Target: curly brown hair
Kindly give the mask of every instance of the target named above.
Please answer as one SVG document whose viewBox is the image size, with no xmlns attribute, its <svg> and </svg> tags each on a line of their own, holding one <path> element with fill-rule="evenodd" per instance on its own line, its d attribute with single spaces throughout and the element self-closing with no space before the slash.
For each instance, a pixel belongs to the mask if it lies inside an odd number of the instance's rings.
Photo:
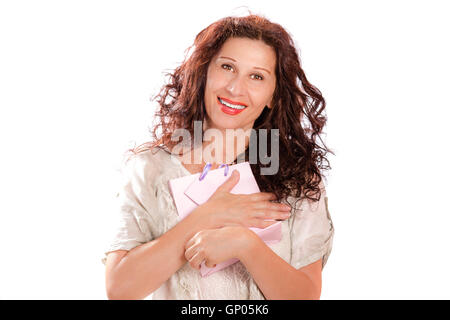
<svg viewBox="0 0 450 320">
<path fill-rule="evenodd" d="M 188 48 L 186 56 L 182 64 L 171 73 L 167 73 L 169 80 L 154 98 L 160 106 L 155 115 L 155 123 L 151 132 L 154 141 L 144 143 L 130 150 L 134 154 L 158 147 L 170 150 L 174 144 L 171 137 L 175 129 L 187 129 L 193 136 L 194 130 L 194 121 L 204 121 L 205 115 L 204 94 L 208 64 L 229 37 L 235 37 L 261 40 L 274 49 L 277 57 L 276 70 L 276 86 L 273 96 L 273 108 L 264 108 L 259 118 L 255 120 L 253 129 L 267 129 L 268 134 L 273 129 L 279 129 L 279 171 L 273 175 L 261 175 L 259 168 L 267 166 L 259 162 L 251 165 L 252 171 L 261 191 L 274 193 L 279 201 L 290 196 L 300 199 L 307 198 L 314 201 L 319 201 L 321 194 L 322 171 L 332 169 L 326 156 L 328 152 L 335 154 L 326 147 L 320 136 L 327 120 L 324 114 L 325 101 L 319 89 L 309 83 L 301 66 L 300 60 L 293 40 L 283 27 L 257 15 L 250 15 L 243 17 L 226 17 L 215 22 L 200 32 L 196 37 L 193 45 Z M 245 152 L 245 159 L 249 159 L 249 147 Z"/>
</svg>

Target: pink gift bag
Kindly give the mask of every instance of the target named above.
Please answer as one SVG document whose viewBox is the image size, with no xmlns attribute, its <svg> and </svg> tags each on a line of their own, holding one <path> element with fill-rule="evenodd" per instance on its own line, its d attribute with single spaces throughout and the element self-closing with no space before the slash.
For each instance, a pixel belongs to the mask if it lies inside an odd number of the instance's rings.
<svg viewBox="0 0 450 320">
<path fill-rule="evenodd" d="M 228 179 L 233 170 L 238 170 L 240 174 L 240 180 L 230 192 L 234 194 L 250 194 L 260 192 L 259 188 L 254 177 L 248 162 L 244 162 L 234 165 L 218 169 L 208 171 L 204 174 L 199 173 L 178 178 L 169 181 L 169 187 L 176 206 L 180 221 L 188 215 L 198 206 L 206 202 L 218 188 L 222 184 Z M 279 221 L 266 228 L 248 228 L 254 232 L 267 244 L 274 244 L 280 241 L 282 236 L 281 227 L 281 222 Z M 238 259 L 234 258 L 216 265 L 214 268 L 207 268 L 203 262 L 200 269 L 201 275 L 204 277 L 209 275 L 239 261 Z"/>
</svg>

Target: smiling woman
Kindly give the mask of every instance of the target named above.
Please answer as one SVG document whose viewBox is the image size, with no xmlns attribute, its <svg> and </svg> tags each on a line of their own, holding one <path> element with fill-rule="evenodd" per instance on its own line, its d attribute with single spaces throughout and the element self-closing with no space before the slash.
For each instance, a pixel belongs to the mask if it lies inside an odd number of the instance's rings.
<svg viewBox="0 0 450 320">
<path fill-rule="evenodd" d="M 328 210 L 326 193 L 321 173 L 328 168 L 326 154 L 331 151 L 317 143 L 326 121 L 324 114 L 325 102 L 319 90 L 309 83 L 300 65 L 298 54 L 288 33 L 279 25 L 259 16 L 251 15 L 244 17 L 228 17 L 217 21 L 200 32 L 195 39 L 192 53 L 173 73 L 157 97 L 159 108 L 156 114 L 159 121 L 153 129 L 154 141 L 141 145 L 133 150 L 124 167 L 124 182 L 119 194 L 119 226 L 116 236 L 105 252 L 107 294 L 110 299 L 141 299 L 153 293 L 153 299 L 316 299 L 320 298 L 322 269 L 330 255 L 334 230 Z M 232 130 L 244 135 L 249 130 L 268 132 L 277 143 L 275 150 L 266 140 L 253 137 L 240 150 L 234 136 L 222 135 L 225 144 L 247 161 L 252 145 L 269 149 L 279 162 L 279 169 L 273 174 L 264 174 L 259 169 L 267 166 L 262 159 L 250 163 L 252 172 L 262 192 L 244 195 L 230 193 L 241 177 L 236 169 L 229 179 L 224 182 L 205 203 L 193 210 L 187 217 L 180 221 L 169 189 L 169 180 L 201 172 L 206 162 L 193 163 L 182 154 L 174 153 L 176 130 L 183 130 L 194 136 L 198 121 L 205 132 L 199 140 L 188 141 L 189 151 L 208 149 L 207 133 L 211 130 L 222 132 Z M 267 228 L 276 221 L 281 221 L 282 240 L 275 244 L 266 244 L 248 227 Z M 240 262 L 203 278 L 197 270 L 203 261 L 208 268 L 236 257 Z M 233 153 L 225 163 L 231 164 L 242 158 Z M 221 161 L 216 152 L 212 157 L 213 166 L 218 166 Z"/>
<path fill-rule="evenodd" d="M 219 52 L 212 59 L 208 67 L 204 101 L 207 115 L 207 127 L 224 130 L 241 128 L 245 130 L 253 128 L 253 124 L 265 107 L 271 108 L 273 96 L 276 84 L 275 70 L 276 60 L 276 54 L 273 48 L 260 40 L 254 40 L 247 38 L 230 38 L 223 45 Z"/>
</svg>

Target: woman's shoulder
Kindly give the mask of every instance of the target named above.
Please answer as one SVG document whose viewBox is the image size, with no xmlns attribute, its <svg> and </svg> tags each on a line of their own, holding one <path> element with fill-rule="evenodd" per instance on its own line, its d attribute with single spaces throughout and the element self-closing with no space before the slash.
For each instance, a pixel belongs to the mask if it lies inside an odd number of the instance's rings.
<svg viewBox="0 0 450 320">
<path fill-rule="evenodd" d="M 319 181 L 318 187 L 319 191 L 314 195 L 313 199 L 306 197 L 303 190 L 300 197 L 296 197 L 291 195 L 287 197 L 286 202 L 292 207 L 296 209 L 312 211 L 317 211 L 321 203 L 326 203 L 328 200 L 328 198 L 324 181 L 322 176 L 320 183 Z"/>
<path fill-rule="evenodd" d="M 133 152 L 130 151 L 125 157 L 125 161 L 127 162 L 131 160 L 132 161 L 139 163 L 149 163 L 160 162 L 166 160 L 170 155 L 170 153 L 168 153 L 167 149 L 163 148 L 164 147 L 154 146 L 156 147 L 148 148 L 144 150 Z"/>
<path fill-rule="evenodd" d="M 165 149 L 158 147 L 154 147 L 154 148 L 141 151 L 134 153 L 130 153 L 124 156 L 121 169 L 123 175 L 128 176 L 132 176 L 141 178 L 143 180 L 149 181 L 153 180 L 156 176 L 162 174 L 167 166 L 170 165 L 170 155 Z"/>
</svg>

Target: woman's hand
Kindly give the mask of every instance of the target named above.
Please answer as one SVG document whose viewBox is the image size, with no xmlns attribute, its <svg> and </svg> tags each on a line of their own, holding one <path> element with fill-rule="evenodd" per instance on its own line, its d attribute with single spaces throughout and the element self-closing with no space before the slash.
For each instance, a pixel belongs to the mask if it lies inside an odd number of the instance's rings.
<svg viewBox="0 0 450 320">
<path fill-rule="evenodd" d="M 195 234 L 185 245 L 185 257 L 192 268 L 199 269 L 202 262 L 205 261 L 205 265 L 210 268 L 215 267 L 215 265 L 233 258 L 239 258 L 248 250 L 249 250 L 254 242 L 257 235 L 247 228 L 236 226 L 231 226 L 218 229 L 209 229 L 203 230 Z"/>
<path fill-rule="evenodd" d="M 229 193 L 239 181 L 239 171 L 234 170 L 229 179 L 224 182 L 207 201 L 196 209 L 197 213 L 204 216 L 211 228 L 218 228 L 226 226 L 237 226 L 265 228 L 276 222 L 275 220 L 284 220 L 290 217 L 290 213 L 291 207 L 285 204 L 271 202 L 270 200 L 275 200 L 276 196 L 272 193 L 262 192 L 246 195 Z"/>
</svg>

